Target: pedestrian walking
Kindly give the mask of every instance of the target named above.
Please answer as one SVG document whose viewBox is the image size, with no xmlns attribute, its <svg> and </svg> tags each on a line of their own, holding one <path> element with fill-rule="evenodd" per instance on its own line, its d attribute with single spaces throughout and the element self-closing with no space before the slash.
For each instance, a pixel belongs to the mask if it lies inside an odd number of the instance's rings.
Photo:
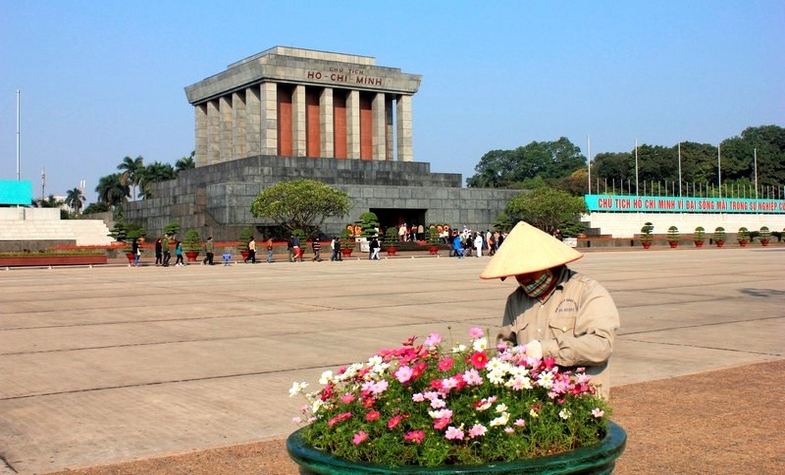
<svg viewBox="0 0 785 475">
<path fill-rule="evenodd" d="M 250 240 L 248 243 L 248 256 L 244 259 L 244 263 L 247 263 L 249 259 L 253 265 L 256 263 L 255 254 L 256 256 L 256 245 L 255 240 L 253 236 L 251 236 Z"/>
<path fill-rule="evenodd" d="M 204 247 L 206 256 L 203 261 L 203 265 L 205 264 L 210 265 L 214 265 L 213 258 L 214 260 L 214 244 L 212 236 L 209 236 L 206 241 Z"/>
<path fill-rule="evenodd" d="M 273 241 L 271 237 L 267 240 L 266 244 L 267 256 L 267 263 L 272 263 L 273 261 Z"/>
<path fill-rule="evenodd" d="M 319 239 L 318 236 L 313 239 L 312 243 L 312 247 L 314 256 L 312 260 L 314 261 L 321 262 L 322 260 L 320 256 L 320 254 L 321 244 Z"/>
<path fill-rule="evenodd" d="M 161 237 L 158 237 L 155 242 L 155 258 L 156 256 L 155 265 L 157 266 L 161 265 L 163 262 L 162 239 Z"/>
<path fill-rule="evenodd" d="M 182 242 L 180 240 L 176 240 L 175 243 L 175 249 L 176 261 L 175 266 L 184 266 Z"/>
<path fill-rule="evenodd" d="M 169 245 L 169 239 L 168 235 L 164 235 L 161 242 L 163 253 L 163 266 L 168 268 L 171 255 Z"/>
</svg>

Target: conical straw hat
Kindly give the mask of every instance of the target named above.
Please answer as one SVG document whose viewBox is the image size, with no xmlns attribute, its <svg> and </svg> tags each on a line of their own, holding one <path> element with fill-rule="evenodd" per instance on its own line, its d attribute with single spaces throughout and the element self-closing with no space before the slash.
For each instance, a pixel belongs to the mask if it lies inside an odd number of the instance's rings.
<svg viewBox="0 0 785 475">
<path fill-rule="evenodd" d="M 509 234 L 484 270 L 479 276 L 484 279 L 504 278 L 510 276 L 534 272 L 555 267 L 580 259 L 583 255 L 559 240 L 521 220 Z"/>
</svg>

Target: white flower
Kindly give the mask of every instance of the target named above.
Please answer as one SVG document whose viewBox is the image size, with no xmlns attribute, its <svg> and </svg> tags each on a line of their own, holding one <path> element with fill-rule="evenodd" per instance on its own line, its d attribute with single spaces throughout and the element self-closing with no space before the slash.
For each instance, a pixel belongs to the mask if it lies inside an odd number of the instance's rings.
<svg viewBox="0 0 785 475">
<path fill-rule="evenodd" d="M 500 385 L 504 383 L 504 373 L 497 371 L 492 371 L 487 374 L 487 378 L 492 384 L 496 385 Z"/>
<path fill-rule="evenodd" d="M 569 418 L 571 416 L 571 412 L 568 409 L 564 408 L 559 412 L 559 416 L 563 419 L 565 420 Z"/>
<path fill-rule="evenodd" d="M 430 405 L 433 409 L 437 409 L 444 408 L 446 405 L 445 401 L 441 399 L 435 398 L 431 400 Z"/>
<path fill-rule="evenodd" d="M 488 345 L 488 341 L 486 337 L 482 337 L 473 341 L 472 344 L 473 350 L 476 352 L 484 351 L 487 347 Z"/>
<path fill-rule="evenodd" d="M 457 346 L 452 348 L 452 353 L 460 353 L 465 352 L 467 348 L 465 345 L 461 344 L 460 344 Z"/>
<path fill-rule="evenodd" d="M 327 370 L 322 373 L 320 378 L 319 380 L 319 384 L 324 385 L 326 385 L 332 381 L 333 381 L 333 373 L 331 370 Z"/>
<path fill-rule="evenodd" d="M 529 413 L 531 417 L 536 418 L 540 417 L 539 416 L 538 412 L 533 409 L 530 409 Z"/>
<path fill-rule="evenodd" d="M 292 386 L 289 390 L 289 396 L 292 397 L 300 393 L 307 387 L 308 387 L 308 383 L 304 382 L 294 382 Z"/>
<path fill-rule="evenodd" d="M 532 386 L 530 378 L 523 376 L 525 377 L 515 377 L 509 380 L 505 384 L 505 386 L 514 389 L 512 390 L 520 391 L 524 389 L 532 389 Z"/>
<path fill-rule="evenodd" d="M 493 371 L 505 371 L 506 369 L 505 367 L 506 363 L 498 358 L 492 358 L 486 363 L 485 370 L 490 372 Z"/>
<path fill-rule="evenodd" d="M 312 402 L 311 408 L 311 412 L 315 415 L 320 409 L 324 404 L 324 403 L 321 399 L 317 399 Z"/>
<path fill-rule="evenodd" d="M 598 408 L 594 408 L 591 412 L 592 416 L 596 418 L 600 418 L 604 416 L 604 411 Z"/>
<path fill-rule="evenodd" d="M 506 425 L 509 420 L 510 414 L 505 412 L 498 417 L 490 421 L 489 425 L 493 427 L 498 426 L 502 426 Z"/>
<path fill-rule="evenodd" d="M 508 408 L 505 403 L 500 403 L 495 407 L 495 411 L 498 413 L 504 413 Z"/>
<path fill-rule="evenodd" d="M 429 416 L 435 419 L 451 418 L 453 414 L 454 413 L 450 410 L 445 408 L 446 409 L 441 409 L 434 411 L 428 411 Z"/>
<path fill-rule="evenodd" d="M 549 390 L 553 386 L 553 374 L 547 371 L 539 374 L 537 382 L 539 386 Z"/>
<path fill-rule="evenodd" d="M 522 366 L 513 366 L 511 365 L 507 371 L 509 375 L 515 378 L 523 378 L 529 376 L 529 371 L 526 367 Z"/>
<path fill-rule="evenodd" d="M 368 366 L 371 367 L 382 364 L 383 363 L 383 359 L 380 355 L 375 355 L 368 359 Z"/>
</svg>

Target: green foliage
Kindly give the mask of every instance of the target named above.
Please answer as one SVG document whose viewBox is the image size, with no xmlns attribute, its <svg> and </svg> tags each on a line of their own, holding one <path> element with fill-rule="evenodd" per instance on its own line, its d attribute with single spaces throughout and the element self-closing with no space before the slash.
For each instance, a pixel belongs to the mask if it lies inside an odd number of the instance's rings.
<svg viewBox="0 0 785 475">
<path fill-rule="evenodd" d="M 519 147 L 513 150 L 493 150 L 485 153 L 475 168 L 475 175 L 467 179 L 467 187 L 518 188 L 525 180 L 537 177 L 541 179 L 561 179 L 566 177 L 576 170 L 584 166 L 586 159 L 580 152 L 579 148 L 573 144 L 564 136 L 555 141 L 547 142 L 532 142 L 525 146 Z"/>
<path fill-rule="evenodd" d="M 124 186 L 129 187 L 132 192 L 132 198 L 136 200 L 136 189 L 141 182 L 142 175 L 145 168 L 143 157 L 139 156 L 133 158 L 126 156 L 116 168 L 121 171 L 119 178 L 120 183 Z"/>
<path fill-rule="evenodd" d="M 369 238 L 376 234 L 376 230 L 380 224 L 377 215 L 374 213 L 369 211 L 361 214 L 358 222 L 362 230 L 362 237 Z"/>
<path fill-rule="evenodd" d="M 667 234 L 667 238 L 669 242 L 678 242 L 680 238 L 680 235 L 677 227 L 676 226 L 672 226 L 668 228 Z"/>
<path fill-rule="evenodd" d="M 640 238 L 641 242 L 651 242 L 653 239 L 653 232 L 654 228 L 653 223 L 647 222 L 641 227 L 641 236 Z"/>
<path fill-rule="evenodd" d="M 47 198 L 43 199 L 34 200 L 35 206 L 41 208 L 58 208 L 64 204 L 63 201 L 55 198 L 51 193 Z"/>
<path fill-rule="evenodd" d="M 254 216 L 266 218 L 280 225 L 289 230 L 302 229 L 308 234 L 313 234 L 321 225 L 326 217 L 341 217 L 348 214 L 350 207 L 349 196 L 343 191 L 316 180 L 306 179 L 300 179 L 286 182 L 280 182 L 262 191 L 254 200 L 251 207 L 251 211 Z"/>
<path fill-rule="evenodd" d="M 141 190 L 140 192 L 140 196 L 146 199 L 153 198 L 152 188 L 152 184 L 176 178 L 176 173 L 173 167 L 169 164 L 156 161 L 142 169 L 139 173 L 138 182 Z"/>
<path fill-rule="evenodd" d="M 693 241 L 698 241 L 703 242 L 705 239 L 705 230 L 703 227 L 699 226 L 694 229 L 695 230 L 693 234 Z"/>
<path fill-rule="evenodd" d="M 724 228 L 720 226 L 721 227 L 716 227 L 714 232 L 713 235 L 713 240 L 716 241 L 725 241 L 726 237 L 726 233 Z"/>
<path fill-rule="evenodd" d="M 427 240 L 429 244 L 438 244 L 440 243 L 439 238 L 439 234 L 437 229 L 435 225 L 433 225 L 433 224 L 429 226 L 428 231 L 428 236 Z"/>
<path fill-rule="evenodd" d="M 389 226 L 385 232 L 383 243 L 389 246 L 394 245 L 398 242 L 399 238 L 398 233 L 398 229 L 394 226 Z"/>
<path fill-rule="evenodd" d="M 240 252 L 244 252 L 248 250 L 248 244 L 251 239 L 254 235 L 254 230 L 250 227 L 243 227 L 240 232 L 239 242 L 237 248 Z"/>
<path fill-rule="evenodd" d="M 126 180 L 122 179 L 120 173 L 115 173 L 99 178 L 99 182 L 95 189 L 98 194 L 100 200 L 110 206 L 116 206 L 126 201 L 130 196 L 130 188 Z"/>
<path fill-rule="evenodd" d="M 179 234 L 181 227 L 179 223 L 175 221 L 172 221 L 164 227 L 163 232 L 165 235 L 174 236 L 178 234 Z"/>
<path fill-rule="evenodd" d="M 109 234 L 115 241 L 124 242 L 127 237 L 127 229 L 126 225 L 122 222 L 115 222 L 109 233 Z"/>
<path fill-rule="evenodd" d="M 542 187 L 527 193 L 525 192 L 511 199 L 505 208 L 505 212 L 513 222 L 523 220 L 544 231 L 550 233 L 556 229 L 565 229 L 579 223 L 581 214 L 586 212 L 586 207 L 583 198 L 573 196 L 566 192 L 548 187 Z"/>
<path fill-rule="evenodd" d="M 506 212 L 502 211 L 496 217 L 493 224 L 494 229 L 503 232 L 509 232 L 512 228 L 514 223 L 512 219 L 508 216 Z"/>
<path fill-rule="evenodd" d="M 111 210 L 111 207 L 107 204 L 103 202 L 95 202 L 97 203 L 92 203 L 85 207 L 82 214 L 87 214 L 107 212 Z"/>
<path fill-rule="evenodd" d="M 85 202 L 85 198 L 80 188 L 74 188 L 66 192 L 66 197 L 64 201 L 66 205 L 73 209 L 76 214 L 79 214 Z"/>
<path fill-rule="evenodd" d="M 740 241 L 749 241 L 749 230 L 745 227 L 741 227 L 738 229 L 737 236 L 737 240 Z"/>
<path fill-rule="evenodd" d="M 771 234 L 769 228 L 765 226 L 762 226 L 759 231 L 759 239 L 762 240 L 767 240 L 770 238 Z"/>
<path fill-rule="evenodd" d="M 183 251 L 198 252 L 202 250 L 202 242 L 201 237 L 199 233 L 196 229 L 188 229 L 185 233 L 183 241 Z"/>
<path fill-rule="evenodd" d="M 182 157 L 176 161 L 175 166 L 175 170 L 178 174 L 182 171 L 195 168 L 195 151 L 192 151 L 189 156 Z"/>
</svg>

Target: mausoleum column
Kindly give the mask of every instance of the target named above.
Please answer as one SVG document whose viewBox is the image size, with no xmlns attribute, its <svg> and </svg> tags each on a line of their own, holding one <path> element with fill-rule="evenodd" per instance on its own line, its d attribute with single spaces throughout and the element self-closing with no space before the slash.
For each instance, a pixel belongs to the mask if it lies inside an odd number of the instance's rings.
<svg viewBox="0 0 785 475">
<path fill-rule="evenodd" d="M 307 151 L 306 142 L 306 115 L 305 86 L 301 85 L 297 85 L 294 90 L 292 98 L 292 118 L 293 122 L 292 126 L 293 156 L 306 156 Z"/>
<path fill-rule="evenodd" d="M 385 93 L 376 93 L 373 98 L 372 103 L 372 154 L 373 160 L 386 160 L 386 124 L 385 101 Z"/>
<path fill-rule="evenodd" d="M 320 123 L 320 157 L 334 157 L 334 135 L 333 88 L 324 88 L 321 93 L 319 101 Z"/>
<path fill-rule="evenodd" d="M 386 146 L 385 153 L 385 160 L 394 160 L 394 144 L 393 111 L 393 99 L 391 95 L 385 95 L 385 142 Z"/>
<path fill-rule="evenodd" d="M 208 147 L 206 164 L 213 164 L 220 161 L 221 124 L 221 120 L 218 100 L 211 100 L 207 102 L 208 130 Z"/>
<path fill-rule="evenodd" d="M 245 129 L 246 143 L 246 156 L 255 156 L 261 154 L 261 108 L 260 89 L 258 85 L 254 85 L 245 90 L 245 109 L 246 125 Z"/>
<path fill-rule="evenodd" d="M 245 90 L 240 91 L 232 93 L 233 128 L 232 131 L 232 158 L 236 159 L 247 157 L 246 132 L 246 97 Z"/>
<path fill-rule="evenodd" d="M 233 113 L 231 101 L 231 96 L 223 96 L 219 98 L 219 106 L 221 126 L 220 127 L 220 162 L 227 161 L 232 159 L 233 117 Z"/>
<path fill-rule="evenodd" d="M 413 161 L 412 136 L 412 107 L 411 102 L 412 96 L 408 95 L 399 95 L 397 101 L 397 108 L 396 112 L 397 126 L 397 160 L 406 162 Z"/>
<path fill-rule="evenodd" d="M 348 92 L 346 104 L 347 114 L 347 157 L 351 159 L 360 159 L 360 102 L 359 91 L 352 90 Z"/>
<path fill-rule="evenodd" d="M 271 82 L 263 82 L 260 88 L 261 112 L 261 149 L 260 153 L 263 155 L 277 155 L 278 145 L 278 131 L 277 100 L 277 83 Z"/>
<path fill-rule="evenodd" d="M 207 104 L 205 103 L 195 105 L 194 109 L 195 113 L 195 160 L 196 166 L 202 166 L 207 164 L 208 136 L 208 127 Z"/>
</svg>

